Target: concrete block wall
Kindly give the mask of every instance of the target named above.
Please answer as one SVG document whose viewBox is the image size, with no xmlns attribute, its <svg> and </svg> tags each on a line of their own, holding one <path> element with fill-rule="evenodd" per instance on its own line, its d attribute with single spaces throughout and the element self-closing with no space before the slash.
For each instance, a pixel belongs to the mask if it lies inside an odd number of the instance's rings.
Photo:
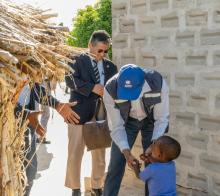
<svg viewBox="0 0 220 196">
<path fill-rule="evenodd" d="M 220 0 L 112 0 L 113 34 L 113 60 L 119 67 L 127 63 L 134 63 L 143 67 L 151 68 L 160 71 L 167 81 L 170 87 L 170 130 L 169 134 L 179 140 L 182 146 L 182 155 L 177 161 L 177 184 L 180 185 L 178 189 L 179 195 L 208 195 L 215 196 L 220 195 Z M 141 151 L 139 143 L 137 141 L 135 152 Z M 128 178 L 133 179 L 132 173 Z"/>
</svg>

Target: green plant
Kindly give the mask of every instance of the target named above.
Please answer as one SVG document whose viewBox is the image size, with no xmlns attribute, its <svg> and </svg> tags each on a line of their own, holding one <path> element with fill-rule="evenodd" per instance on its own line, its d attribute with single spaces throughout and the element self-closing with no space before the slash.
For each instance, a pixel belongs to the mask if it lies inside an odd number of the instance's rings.
<svg viewBox="0 0 220 196">
<path fill-rule="evenodd" d="M 95 30 L 106 30 L 111 36 L 112 32 L 112 25 L 111 4 L 111 0 L 100 0 L 94 5 L 96 6 L 88 6 L 84 9 L 80 9 L 77 13 L 76 17 L 74 19 L 73 25 L 73 29 L 70 33 L 70 35 L 67 40 L 67 44 L 78 47 L 87 47 L 88 42 L 91 35 Z M 111 49 L 109 53 L 110 59 L 112 55 Z"/>
</svg>

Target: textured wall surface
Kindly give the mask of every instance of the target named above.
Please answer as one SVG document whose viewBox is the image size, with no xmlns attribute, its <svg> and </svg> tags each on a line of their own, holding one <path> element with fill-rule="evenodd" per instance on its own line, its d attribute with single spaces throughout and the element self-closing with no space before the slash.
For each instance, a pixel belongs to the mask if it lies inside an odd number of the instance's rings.
<svg viewBox="0 0 220 196">
<path fill-rule="evenodd" d="M 113 60 L 119 67 L 127 63 L 135 63 L 141 66 L 159 70 L 166 79 L 170 87 L 170 130 L 169 134 L 179 140 L 182 146 L 182 152 L 181 156 L 177 161 L 177 184 L 187 188 L 178 187 L 179 195 L 188 195 L 201 196 L 206 195 L 215 196 L 220 195 L 220 0 L 112 0 L 113 28 Z M 136 181 L 129 170 L 126 176 L 128 180 L 125 184 L 131 182 L 136 184 L 140 189 L 144 186 Z M 139 154 L 140 152 L 140 145 L 138 141 L 134 150 Z"/>
</svg>

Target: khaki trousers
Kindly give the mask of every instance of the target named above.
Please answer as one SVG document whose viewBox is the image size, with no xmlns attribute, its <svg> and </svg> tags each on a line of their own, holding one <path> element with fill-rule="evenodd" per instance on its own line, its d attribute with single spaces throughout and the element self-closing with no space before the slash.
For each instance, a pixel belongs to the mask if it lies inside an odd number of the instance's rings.
<svg viewBox="0 0 220 196">
<path fill-rule="evenodd" d="M 80 187 L 80 183 L 81 165 L 83 154 L 84 154 L 85 144 L 82 133 L 82 129 L 83 125 L 73 125 L 69 124 L 68 127 L 68 136 L 69 140 L 68 147 L 68 156 L 66 173 L 66 177 L 65 186 L 72 189 L 79 189 Z M 91 180 L 91 184 L 92 188 L 98 189 L 103 187 L 103 181 L 105 170 L 105 149 L 97 149 L 99 150 L 95 150 L 91 151 L 92 159 L 92 167 Z"/>
</svg>

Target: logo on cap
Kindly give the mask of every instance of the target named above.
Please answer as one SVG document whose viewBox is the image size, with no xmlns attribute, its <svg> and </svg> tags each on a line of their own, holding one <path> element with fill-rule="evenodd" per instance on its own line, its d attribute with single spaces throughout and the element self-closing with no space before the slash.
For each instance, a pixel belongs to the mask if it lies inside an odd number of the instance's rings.
<svg viewBox="0 0 220 196">
<path fill-rule="evenodd" d="M 132 85 L 130 80 L 126 80 L 125 83 L 125 88 L 132 88 Z"/>
</svg>

